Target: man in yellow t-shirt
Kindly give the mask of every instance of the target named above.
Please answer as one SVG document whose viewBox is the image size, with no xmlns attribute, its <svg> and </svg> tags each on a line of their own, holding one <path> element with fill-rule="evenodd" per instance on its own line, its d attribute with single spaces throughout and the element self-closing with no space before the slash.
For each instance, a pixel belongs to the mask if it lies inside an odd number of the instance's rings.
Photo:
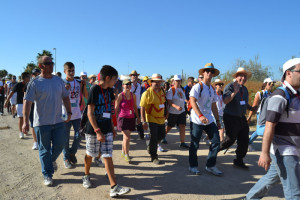
<svg viewBox="0 0 300 200">
<path fill-rule="evenodd" d="M 158 142 L 162 140 L 165 136 L 165 118 L 164 114 L 165 104 L 165 95 L 161 88 L 161 83 L 163 82 L 161 74 L 153 74 L 151 80 L 151 85 L 142 95 L 140 103 L 141 109 L 141 122 L 142 120 L 144 130 L 148 130 L 148 126 L 147 122 L 149 123 L 150 133 L 150 141 L 148 145 L 149 154 L 151 155 L 151 160 L 153 163 L 158 165 L 163 163 L 159 159 L 158 161 L 157 148 Z"/>
</svg>

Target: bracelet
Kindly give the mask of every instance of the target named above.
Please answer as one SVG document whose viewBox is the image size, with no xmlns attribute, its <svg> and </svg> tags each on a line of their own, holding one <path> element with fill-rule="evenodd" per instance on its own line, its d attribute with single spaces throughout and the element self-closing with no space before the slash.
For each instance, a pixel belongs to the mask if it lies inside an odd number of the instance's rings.
<svg viewBox="0 0 300 200">
<path fill-rule="evenodd" d="M 99 129 L 101 128 L 96 128 L 98 129 L 94 129 L 94 131 L 95 133 L 101 130 Z"/>
<path fill-rule="evenodd" d="M 66 113 L 72 115 L 72 112 L 68 112 Z"/>
<path fill-rule="evenodd" d="M 199 117 L 199 119 L 203 116 L 205 115 L 201 114 L 197 117 Z"/>
</svg>

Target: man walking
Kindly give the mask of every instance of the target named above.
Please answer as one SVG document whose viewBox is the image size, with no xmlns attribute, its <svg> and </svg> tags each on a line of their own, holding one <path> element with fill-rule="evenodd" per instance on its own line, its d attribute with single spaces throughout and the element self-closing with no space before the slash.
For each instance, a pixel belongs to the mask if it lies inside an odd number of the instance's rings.
<svg viewBox="0 0 300 200">
<path fill-rule="evenodd" d="M 282 90 L 278 89 L 273 92 L 267 106 L 266 123 L 263 139 L 262 150 L 258 163 L 258 165 L 264 168 L 267 172 L 251 189 L 247 194 L 246 199 L 262 199 L 273 185 L 280 182 L 282 183 L 285 199 L 290 200 L 300 200 L 300 141 L 300 121 L 300 91 L 300 58 L 295 58 L 287 61 L 283 66 L 283 75 L 281 80 L 286 90 L 287 94 Z"/>
<path fill-rule="evenodd" d="M 34 119 L 33 126 L 37 136 L 41 166 L 44 177 L 44 185 L 49 186 L 53 184 L 52 176 L 56 167 L 56 160 L 62 151 L 65 144 L 66 138 L 64 131 L 64 122 L 62 118 L 62 101 L 66 108 L 68 117 L 65 122 L 69 122 L 71 118 L 71 107 L 69 98 L 69 94 L 62 79 L 52 75 L 53 69 L 53 64 L 51 57 L 45 56 L 41 56 L 38 61 L 41 72 L 40 76 L 32 80 L 28 85 L 26 94 L 24 100 L 24 107 L 23 112 L 24 118 L 24 122 L 22 130 L 26 135 L 29 130 L 29 116 L 32 103 L 35 102 L 34 113 Z"/>
</svg>

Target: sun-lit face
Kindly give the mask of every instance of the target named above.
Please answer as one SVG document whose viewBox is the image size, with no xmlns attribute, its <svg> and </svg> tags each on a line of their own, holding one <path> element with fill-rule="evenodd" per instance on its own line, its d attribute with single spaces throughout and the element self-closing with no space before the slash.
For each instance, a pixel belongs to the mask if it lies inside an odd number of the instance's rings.
<svg viewBox="0 0 300 200">
<path fill-rule="evenodd" d="M 161 81 L 152 81 L 151 84 L 152 88 L 156 90 L 160 89 Z"/>
<path fill-rule="evenodd" d="M 132 82 L 136 82 L 138 79 L 138 74 L 132 74 L 131 76 L 131 80 Z"/>
<path fill-rule="evenodd" d="M 113 87 L 116 83 L 118 81 L 118 77 L 116 76 L 111 77 L 113 78 L 107 77 L 105 78 L 108 78 L 108 86 L 109 88 L 113 88 Z"/>
<path fill-rule="evenodd" d="M 237 83 L 240 85 L 244 85 L 247 81 L 247 74 L 245 73 L 241 73 L 237 74 L 236 78 L 235 78 Z"/>
<path fill-rule="evenodd" d="M 174 84 L 176 87 L 180 87 L 181 84 L 181 80 L 176 80 L 174 83 Z"/>
<path fill-rule="evenodd" d="M 43 57 L 43 61 L 40 65 L 40 67 L 44 74 L 51 74 L 53 71 L 53 67 L 54 63 L 53 63 L 51 58 L 49 57 Z"/>
<path fill-rule="evenodd" d="M 123 91 L 130 91 L 131 89 L 131 83 L 130 82 L 126 84 L 124 84 L 122 85 L 123 89 Z"/>
<path fill-rule="evenodd" d="M 74 78 L 75 72 L 75 68 L 73 67 L 71 68 L 65 69 L 64 72 L 68 78 Z"/>
<path fill-rule="evenodd" d="M 288 70 L 287 72 L 287 76 L 290 76 L 288 77 L 290 80 L 290 84 L 294 87 L 298 89 L 299 87 L 300 89 L 300 64 L 297 64 L 295 68 L 292 70 Z"/>
</svg>

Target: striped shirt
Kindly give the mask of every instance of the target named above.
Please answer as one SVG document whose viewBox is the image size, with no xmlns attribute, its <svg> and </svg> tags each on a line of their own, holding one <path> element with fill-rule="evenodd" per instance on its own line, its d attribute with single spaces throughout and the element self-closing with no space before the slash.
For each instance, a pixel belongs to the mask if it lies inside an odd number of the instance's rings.
<svg viewBox="0 0 300 200">
<path fill-rule="evenodd" d="M 268 102 L 266 120 L 273 123 L 276 123 L 274 137 L 272 142 L 271 151 L 274 155 L 277 149 L 281 155 L 292 155 L 300 157 L 300 99 L 296 96 L 297 92 L 293 89 L 291 85 L 285 81 L 284 83 L 290 95 L 290 102 L 288 106 L 288 112 L 287 109 L 288 100 L 285 97 L 284 91 L 280 90 L 276 90 L 272 93 L 271 97 Z"/>
</svg>

